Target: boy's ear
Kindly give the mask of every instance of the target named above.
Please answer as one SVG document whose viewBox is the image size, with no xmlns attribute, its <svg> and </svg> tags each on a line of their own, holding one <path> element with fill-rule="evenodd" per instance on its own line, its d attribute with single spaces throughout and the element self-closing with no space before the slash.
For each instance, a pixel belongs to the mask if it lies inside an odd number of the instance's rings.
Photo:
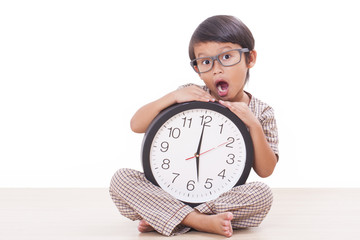
<svg viewBox="0 0 360 240">
<path fill-rule="evenodd" d="M 251 68 L 255 65 L 257 56 L 257 52 L 255 50 L 251 50 L 253 51 L 250 51 L 250 55 L 248 56 L 250 56 L 249 61 L 247 65 L 248 68 Z"/>
</svg>

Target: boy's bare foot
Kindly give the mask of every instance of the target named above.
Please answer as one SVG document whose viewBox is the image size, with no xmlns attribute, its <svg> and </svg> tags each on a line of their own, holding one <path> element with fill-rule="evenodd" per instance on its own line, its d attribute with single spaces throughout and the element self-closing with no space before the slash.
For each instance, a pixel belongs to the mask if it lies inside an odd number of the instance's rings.
<svg viewBox="0 0 360 240">
<path fill-rule="evenodd" d="M 233 218 L 233 214 L 231 212 L 227 212 L 214 215 L 208 215 L 200 213 L 196 211 L 192 212 L 186 216 L 182 223 L 187 226 L 191 227 L 199 231 L 218 234 L 221 235 L 228 237 L 231 237 L 233 233 L 231 222 Z"/>
<path fill-rule="evenodd" d="M 139 224 L 138 225 L 138 231 L 140 231 L 142 233 L 154 231 L 154 228 L 149 225 L 145 220 L 140 220 Z"/>
</svg>

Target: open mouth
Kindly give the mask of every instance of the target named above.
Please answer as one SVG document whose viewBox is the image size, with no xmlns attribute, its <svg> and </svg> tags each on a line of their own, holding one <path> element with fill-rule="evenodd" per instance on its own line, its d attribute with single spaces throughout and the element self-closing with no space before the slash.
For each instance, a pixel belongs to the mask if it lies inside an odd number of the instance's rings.
<svg viewBox="0 0 360 240">
<path fill-rule="evenodd" d="M 221 80 L 216 82 L 216 86 L 218 94 L 218 95 L 222 97 L 227 95 L 229 88 L 229 84 L 225 81 Z"/>
</svg>

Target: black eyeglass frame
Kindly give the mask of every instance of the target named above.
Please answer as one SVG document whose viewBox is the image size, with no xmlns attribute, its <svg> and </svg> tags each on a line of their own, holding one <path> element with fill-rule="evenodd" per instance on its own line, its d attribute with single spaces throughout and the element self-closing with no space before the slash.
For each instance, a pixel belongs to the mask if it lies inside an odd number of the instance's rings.
<svg viewBox="0 0 360 240">
<path fill-rule="evenodd" d="M 242 54 L 242 53 L 249 52 L 251 51 L 247 48 L 242 48 L 240 49 L 232 49 L 228 51 L 226 51 L 215 56 L 211 56 L 198 58 L 191 60 L 190 64 L 192 68 L 193 68 L 196 73 L 205 73 L 209 71 L 213 68 L 214 62 L 216 59 L 222 66 L 227 67 L 233 66 L 241 62 Z M 240 58 L 239 62 L 229 65 L 224 65 L 219 58 L 219 56 L 227 53 L 228 52 L 234 51 L 234 50 L 238 51 L 240 54 Z M 202 72 L 196 70 L 195 67 L 196 65 L 197 67 L 197 61 L 202 59 L 206 59 L 209 58 L 212 60 L 211 66 L 209 69 L 209 70 Z"/>
</svg>

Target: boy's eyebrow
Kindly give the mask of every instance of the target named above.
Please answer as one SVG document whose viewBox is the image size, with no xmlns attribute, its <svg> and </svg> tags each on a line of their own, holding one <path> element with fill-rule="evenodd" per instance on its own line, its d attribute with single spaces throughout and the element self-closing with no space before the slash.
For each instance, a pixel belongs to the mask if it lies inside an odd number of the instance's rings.
<svg viewBox="0 0 360 240">
<path fill-rule="evenodd" d="M 224 47 L 217 49 L 222 51 L 226 49 L 226 50 L 229 49 L 229 50 L 234 49 L 229 46 L 226 46 Z M 199 53 L 198 56 L 199 57 L 203 57 L 201 56 L 205 57 L 208 57 L 209 55 L 203 53 Z"/>
</svg>

